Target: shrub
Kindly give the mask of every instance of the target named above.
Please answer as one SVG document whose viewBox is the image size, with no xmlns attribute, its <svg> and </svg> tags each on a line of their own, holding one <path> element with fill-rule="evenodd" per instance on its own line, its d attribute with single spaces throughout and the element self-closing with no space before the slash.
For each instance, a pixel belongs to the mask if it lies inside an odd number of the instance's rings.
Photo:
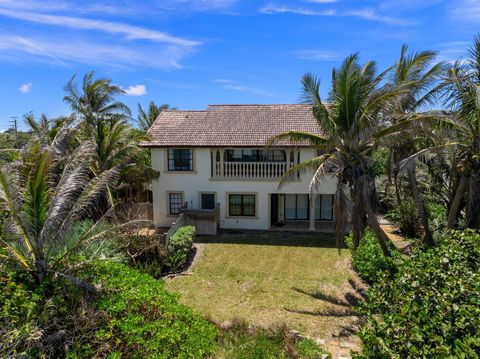
<svg viewBox="0 0 480 359">
<path fill-rule="evenodd" d="M 41 323 L 37 323 L 39 313 L 41 310 L 43 299 L 41 295 L 30 290 L 22 283 L 18 283 L 12 279 L 13 274 L 3 272 L 0 275 L 0 336 L 2 338 L 0 342 L 0 356 L 5 357 L 24 354 L 28 355 L 30 351 L 35 345 L 35 338 L 41 337 Z"/>
<path fill-rule="evenodd" d="M 388 258 L 384 256 L 375 234 L 372 230 L 368 229 L 365 233 L 358 248 L 354 252 L 353 248 L 351 236 L 347 237 L 347 242 L 352 254 L 352 265 L 355 270 L 363 280 L 370 284 L 375 283 L 383 274 L 394 270 L 395 266 L 394 262 L 398 256 L 396 251 L 392 248 L 392 258 Z"/>
<path fill-rule="evenodd" d="M 129 264 L 143 273 L 148 274 L 155 278 L 160 278 L 162 275 L 167 264 L 167 252 L 164 248 L 164 246 L 158 235 L 124 234 L 126 235 L 121 236 L 119 243 L 121 249 L 125 254 L 129 260 Z"/>
<path fill-rule="evenodd" d="M 361 311 L 368 320 L 368 325 L 362 330 L 360 335 L 363 341 L 363 354 L 357 354 L 357 358 L 444 358 L 448 357 L 471 358 L 478 358 L 480 353 L 480 235 L 471 229 L 463 232 L 457 231 L 447 232 L 440 237 L 440 243 L 438 247 L 424 251 L 417 251 L 398 271 L 392 279 L 383 279 L 368 290 L 368 302 L 362 306 Z"/>
<path fill-rule="evenodd" d="M 404 199 L 399 207 L 398 205 L 389 211 L 386 215 L 386 217 L 394 222 L 398 225 L 401 232 L 405 235 L 409 237 L 415 237 L 419 234 L 419 230 L 420 226 L 416 207 L 412 199 Z"/>
<path fill-rule="evenodd" d="M 179 228 L 173 236 L 172 235 L 169 241 L 168 246 L 169 255 L 174 255 L 178 253 L 182 253 L 188 255 L 191 250 L 193 246 L 193 242 L 195 235 L 195 226 L 185 226 Z"/>
<path fill-rule="evenodd" d="M 163 281 L 158 280 L 120 263 L 110 262 L 96 262 L 90 271 L 91 280 L 103 287 L 101 295 L 96 301 L 97 308 L 105 313 L 107 317 L 106 323 L 96 331 L 96 340 L 82 346 L 78 346 L 72 350 L 70 357 L 93 357 L 109 355 L 115 357 L 124 353 L 129 357 L 162 358 L 199 358 L 211 355 L 216 350 L 216 340 L 218 332 L 214 325 L 203 319 L 189 308 L 178 303 L 178 296 L 165 290 Z"/>
<path fill-rule="evenodd" d="M 171 271 L 174 271 L 181 267 L 187 261 L 189 253 L 191 252 L 193 246 L 193 242 L 195 235 L 195 226 L 183 226 L 185 227 L 180 227 L 170 239 L 168 245 L 168 252 L 167 265 Z"/>
</svg>

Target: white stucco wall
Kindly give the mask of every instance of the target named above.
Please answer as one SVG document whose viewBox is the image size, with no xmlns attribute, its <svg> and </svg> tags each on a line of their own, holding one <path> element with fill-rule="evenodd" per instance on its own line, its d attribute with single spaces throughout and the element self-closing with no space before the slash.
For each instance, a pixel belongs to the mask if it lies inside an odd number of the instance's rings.
<svg viewBox="0 0 480 359">
<path fill-rule="evenodd" d="M 200 209 L 200 192 L 216 192 L 216 202 L 220 204 L 220 228 L 253 229 L 268 229 L 270 225 L 270 193 L 308 193 L 308 185 L 312 176 L 304 173 L 300 180 L 284 184 L 279 189 L 279 183 L 275 181 L 215 180 L 211 179 L 211 153 L 209 148 L 195 148 L 193 153 L 194 159 L 194 172 L 168 172 L 166 164 L 166 148 L 152 148 L 152 167 L 160 173 L 160 177 L 152 182 L 154 216 L 154 224 L 158 227 L 169 227 L 175 220 L 177 216 L 168 216 L 168 192 L 184 192 L 184 201 L 188 202 L 188 208 Z M 229 218 L 227 211 L 227 193 L 257 193 L 257 216 L 253 218 Z M 319 194 L 334 194 L 336 187 L 336 179 L 329 177 L 319 186 Z M 313 149 L 300 149 L 300 161 L 313 157 L 315 153 Z M 284 211 L 280 210 L 279 217 L 283 216 Z"/>
</svg>

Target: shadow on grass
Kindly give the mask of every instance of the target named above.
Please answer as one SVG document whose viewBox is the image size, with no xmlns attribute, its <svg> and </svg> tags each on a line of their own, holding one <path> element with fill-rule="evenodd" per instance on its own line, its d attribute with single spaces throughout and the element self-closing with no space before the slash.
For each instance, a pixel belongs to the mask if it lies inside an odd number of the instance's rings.
<svg viewBox="0 0 480 359">
<path fill-rule="evenodd" d="M 320 291 L 306 291 L 300 288 L 293 287 L 292 290 L 329 304 L 335 307 L 321 310 L 310 310 L 285 308 L 288 312 L 314 316 L 333 317 L 339 318 L 346 317 L 352 317 L 352 322 L 348 325 L 341 325 L 338 336 L 342 337 L 346 337 L 358 331 L 359 327 L 363 325 L 364 319 L 359 315 L 355 309 L 359 305 L 362 300 L 366 300 L 365 287 L 353 280 L 349 279 L 349 282 L 351 289 L 342 296 L 336 296 Z"/>
<path fill-rule="evenodd" d="M 283 231 L 279 232 L 271 231 L 240 230 L 220 230 L 216 236 L 197 236 L 195 243 L 211 243 L 234 244 L 259 245 L 302 247 L 335 248 L 337 248 L 335 234 L 314 232 L 293 232 Z M 346 250 L 346 245 L 341 248 Z"/>
</svg>

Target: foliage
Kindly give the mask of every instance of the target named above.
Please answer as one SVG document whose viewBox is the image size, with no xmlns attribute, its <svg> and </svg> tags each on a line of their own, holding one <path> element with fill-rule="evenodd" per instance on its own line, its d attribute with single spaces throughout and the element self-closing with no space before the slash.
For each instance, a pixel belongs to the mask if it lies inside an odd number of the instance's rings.
<svg viewBox="0 0 480 359">
<path fill-rule="evenodd" d="M 419 233 L 419 229 L 420 225 L 418 217 L 418 212 L 415 204 L 412 199 L 408 198 L 404 198 L 401 203 L 392 208 L 386 215 L 386 217 L 394 222 L 398 225 L 400 230 L 405 236 L 410 237 L 416 237 Z"/>
<path fill-rule="evenodd" d="M 150 235 L 130 234 L 126 233 L 120 237 L 118 243 L 121 250 L 129 260 L 129 264 L 140 271 L 142 273 L 148 274 L 155 278 L 160 278 L 162 275 L 166 265 L 167 256 L 167 252 L 164 247 L 163 243 L 160 239 L 158 235 Z"/>
<path fill-rule="evenodd" d="M 472 230 L 446 232 L 441 236 L 439 247 L 423 251 L 417 251 L 412 258 L 403 264 L 393 278 L 383 278 L 368 290 L 368 303 L 364 304 L 362 310 L 368 320 L 368 325 L 360 332 L 363 343 L 363 353 L 356 356 L 362 358 L 412 358 L 427 357 L 444 358 L 448 357 L 477 358 L 480 352 L 480 234 Z"/>
<path fill-rule="evenodd" d="M 297 344 L 297 349 L 299 358 L 305 358 L 318 359 L 331 358 L 330 354 L 328 353 L 315 342 L 311 339 L 301 339 Z"/>
<path fill-rule="evenodd" d="M 191 250 L 193 245 L 193 241 L 195 237 L 195 226 L 183 226 L 178 229 L 170 239 L 168 244 L 168 248 L 169 254 L 173 254 L 182 253 L 188 255 Z"/>
<path fill-rule="evenodd" d="M 148 275 L 140 273 L 124 264 L 107 262 L 96 262 L 88 273 L 92 281 L 102 286 L 102 293 L 95 303 L 98 309 L 106 314 L 107 318 L 106 322 L 96 333 L 96 338 L 93 342 L 78 346 L 71 352 L 70 357 L 101 356 L 125 353 L 132 357 L 161 358 L 196 358 L 207 357 L 215 351 L 218 332 L 214 325 L 209 323 L 187 307 L 178 303 L 178 296 L 165 290 L 163 281 L 156 280 Z"/>
<path fill-rule="evenodd" d="M 398 258 L 397 252 L 393 251 L 391 252 L 396 254 L 392 257 L 386 257 L 384 256 L 373 231 L 367 229 L 358 247 L 354 250 L 351 235 L 347 239 L 347 243 L 351 250 L 352 258 L 352 263 L 355 270 L 363 280 L 370 284 L 377 282 L 384 274 L 394 272 L 396 267 L 394 258 Z"/>
<path fill-rule="evenodd" d="M 78 259 L 80 255 L 103 254 L 101 242 L 112 228 L 101 221 L 96 223 L 85 219 L 92 211 L 97 203 L 105 194 L 107 186 L 116 178 L 116 170 L 108 171 L 97 177 L 91 177 L 92 144 L 86 141 L 71 154 L 66 162 L 62 150 L 66 150 L 61 144 L 66 137 L 65 131 L 60 131 L 54 142 L 58 145 L 48 149 L 42 148 L 38 142 L 34 141 L 22 151 L 20 161 L 2 166 L 0 173 L 0 208 L 8 213 L 3 226 L 4 234 L 0 242 L 8 253 L 7 258 L 0 258 L 0 262 L 6 261 L 18 269 L 29 272 L 39 284 L 49 275 L 57 274 L 68 278 L 67 272 L 70 266 L 80 264 L 70 261 L 72 254 Z"/>
</svg>

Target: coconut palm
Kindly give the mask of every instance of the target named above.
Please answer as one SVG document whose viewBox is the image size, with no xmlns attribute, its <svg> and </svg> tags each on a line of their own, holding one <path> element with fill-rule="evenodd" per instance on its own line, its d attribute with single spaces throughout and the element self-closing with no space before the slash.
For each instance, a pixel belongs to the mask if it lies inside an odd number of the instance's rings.
<svg viewBox="0 0 480 359">
<path fill-rule="evenodd" d="M 417 121 L 416 130 L 417 134 L 424 132 L 425 126 L 423 120 L 430 118 L 430 114 L 416 113 L 422 108 L 433 103 L 439 93 L 440 88 L 438 83 L 445 70 L 445 63 L 434 63 L 436 52 L 430 51 L 422 51 L 407 55 L 407 45 L 402 45 L 400 56 L 393 68 L 390 76 L 389 83 L 402 90 L 402 94 L 396 99 L 394 107 L 388 117 L 393 124 L 408 118 Z M 390 165 L 389 174 L 393 179 L 398 206 L 402 204 L 398 182 L 399 162 L 417 152 L 419 142 L 412 131 L 398 138 L 390 145 Z M 412 165 L 405 168 L 407 175 L 411 194 L 417 210 L 420 221 L 424 230 L 424 241 L 429 246 L 433 246 L 434 242 L 428 221 L 428 217 L 424 201 L 418 187 L 416 171 L 416 167 Z"/>
<path fill-rule="evenodd" d="M 453 142 L 446 145 L 456 147 L 456 159 L 455 168 L 460 177 L 457 189 L 448 214 L 448 227 L 453 227 L 459 214 L 462 198 L 466 197 L 466 226 L 473 228 L 480 228 L 480 36 L 475 36 L 473 45 L 469 51 L 469 58 L 464 62 L 457 62 L 449 71 L 446 80 L 446 102 L 455 112 L 448 124 L 450 132 L 454 134 Z"/>
<path fill-rule="evenodd" d="M 391 126 L 384 124 L 381 117 L 382 113 L 391 111 L 394 101 L 400 93 L 399 89 L 391 86 L 380 86 L 386 72 L 377 75 L 375 62 L 369 62 L 362 66 L 358 63 L 358 55 L 354 54 L 346 58 L 339 69 L 333 69 L 332 86 L 328 104 L 323 103 L 320 96 L 320 81 L 310 73 L 302 77 L 304 102 L 312 105 L 313 113 L 318 123 L 319 134 L 291 131 L 272 137 L 268 142 L 268 147 L 286 140 L 296 143 L 308 143 L 319 150 L 322 154 L 295 166 L 285 174 L 283 181 L 298 171 L 313 170 L 314 174 L 309 186 L 310 194 L 314 195 L 317 185 L 327 176 L 335 175 L 338 179 L 334 205 L 334 215 L 338 242 L 343 241 L 350 212 L 353 235 L 353 243 L 356 249 L 368 224 L 375 232 L 385 256 L 390 256 L 388 238 L 379 225 L 375 212 L 375 186 L 372 178 L 368 154 L 380 140 L 404 127 L 408 121 L 403 121 Z M 349 199 L 346 192 L 349 188 Z M 349 212 L 349 202 L 351 207 Z"/>
<path fill-rule="evenodd" d="M 127 167 L 135 162 L 135 157 L 139 155 L 140 151 L 138 144 L 141 139 L 141 134 L 132 132 L 132 128 L 127 121 L 130 115 L 130 111 L 127 106 L 120 102 L 115 100 L 115 96 L 125 93 L 122 89 L 112 84 L 110 79 L 94 79 L 94 72 L 90 72 L 85 75 L 80 91 L 75 82 L 75 76 L 71 79 L 65 88 L 67 95 L 63 98 L 70 106 L 75 116 L 80 120 L 80 131 L 79 135 L 80 141 L 86 140 L 91 141 L 94 145 L 95 163 L 92 167 L 94 174 L 98 175 L 111 169 L 126 171 Z M 109 192 L 110 204 L 113 204 L 113 195 Z"/>
<path fill-rule="evenodd" d="M 138 104 L 138 118 L 137 116 L 139 126 L 141 130 L 146 132 L 153 124 L 156 119 L 160 113 L 160 112 L 164 110 L 169 109 L 169 105 L 165 104 L 158 106 L 152 101 L 149 105 L 147 113 L 146 113 L 140 104 Z"/>
<path fill-rule="evenodd" d="M 64 88 L 67 93 L 63 100 L 69 104 L 73 112 L 80 117 L 80 120 L 89 126 L 89 129 L 93 131 L 99 121 L 109 121 L 124 120 L 131 115 L 129 108 L 124 104 L 115 100 L 115 96 L 125 94 L 125 91 L 118 86 L 112 84 L 111 80 L 106 78 L 94 79 L 95 74 L 93 71 L 85 74 L 82 82 L 81 91 L 76 84 L 76 75 L 74 75 Z"/>
<path fill-rule="evenodd" d="M 0 173 L 0 208 L 7 213 L 1 239 L 2 247 L 6 249 L 8 255 L 0 258 L 2 262 L 12 263 L 31 274 L 38 284 L 50 275 L 59 275 L 72 280 L 77 284 L 82 282 L 68 274 L 71 264 L 71 256 L 87 255 L 89 249 L 101 242 L 95 241 L 102 238 L 109 230 L 102 221 L 95 223 L 85 220 L 94 209 L 99 200 L 104 196 L 107 188 L 118 176 L 118 168 L 106 171 L 98 176 L 92 176 L 91 169 L 94 157 L 94 145 L 86 140 L 64 162 L 63 169 L 58 179 L 53 179 L 51 168 L 64 159 L 56 157 L 58 152 L 44 147 L 35 139 L 27 148 L 22 151 L 21 158 L 18 162 L 8 164 L 2 167 Z M 98 254 L 102 252 L 97 250 L 92 253 Z"/>
</svg>

